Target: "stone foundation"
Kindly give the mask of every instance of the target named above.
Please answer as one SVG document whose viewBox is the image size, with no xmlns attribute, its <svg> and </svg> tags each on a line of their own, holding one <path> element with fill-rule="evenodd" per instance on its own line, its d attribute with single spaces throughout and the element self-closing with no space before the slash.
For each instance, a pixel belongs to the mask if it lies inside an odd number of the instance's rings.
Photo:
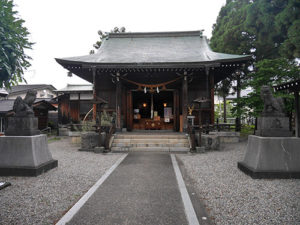
<svg viewBox="0 0 300 225">
<path fill-rule="evenodd" d="M 58 163 L 57 160 L 54 160 L 48 148 L 47 137 L 46 135 L 37 135 L 33 136 L 0 136 L 0 176 L 36 176 L 53 168 L 57 167 Z"/>
<path fill-rule="evenodd" d="M 81 134 L 81 148 L 78 150 L 83 151 L 94 151 L 94 148 L 98 146 L 99 146 L 99 134 L 95 132 L 85 132 Z"/>
<path fill-rule="evenodd" d="M 255 135 L 261 136 L 264 137 L 290 137 L 292 136 L 292 132 L 289 129 L 289 118 L 287 117 L 259 117 L 257 123 L 257 130 L 255 131 Z"/>
<path fill-rule="evenodd" d="M 26 136 L 39 135 L 40 133 L 40 131 L 38 129 L 38 118 L 32 117 L 8 117 L 8 127 L 4 134 L 7 136 Z"/>
<path fill-rule="evenodd" d="M 247 149 L 243 162 L 238 162 L 238 168 L 253 178 L 300 178 L 300 138 L 292 137 L 262 137 L 253 135 L 249 135 Z"/>
</svg>

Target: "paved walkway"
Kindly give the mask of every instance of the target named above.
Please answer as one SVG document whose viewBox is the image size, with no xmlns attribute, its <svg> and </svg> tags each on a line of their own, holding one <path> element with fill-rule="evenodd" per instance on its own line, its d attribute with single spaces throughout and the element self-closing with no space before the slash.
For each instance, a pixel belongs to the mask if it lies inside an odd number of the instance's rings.
<svg viewBox="0 0 300 225">
<path fill-rule="evenodd" d="M 132 225 L 141 224 L 145 225 L 149 224 L 162 225 L 182 225 L 189 224 L 186 212 L 178 186 L 170 155 L 165 153 L 152 153 L 141 152 L 137 153 L 130 153 L 106 180 L 94 193 L 73 217 L 68 224 L 76 224 L 80 225 L 87 224 L 99 224 L 108 225 L 115 224 L 122 225 L 120 224 Z"/>
</svg>

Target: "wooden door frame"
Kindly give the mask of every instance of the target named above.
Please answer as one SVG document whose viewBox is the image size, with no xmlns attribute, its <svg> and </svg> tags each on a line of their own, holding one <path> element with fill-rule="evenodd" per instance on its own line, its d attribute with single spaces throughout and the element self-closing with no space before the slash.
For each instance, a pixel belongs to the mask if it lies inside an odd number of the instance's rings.
<svg viewBox="0 0 300 225">
<path fill-rule="evenodd" d="M 173 90 L 165 90 L 173 93 L 173 130 L 177 132 L 179 131 L 179 123 L 180 109 L 179 90 L 175 89 L 171 89 Z M 132 101 L 133 96 L 132 93 L 137 90 L 127 90 L 126 97 L 126 123 L 127 131 L 132 131 L 133 127 L 133 99 Z"/>
</svg>

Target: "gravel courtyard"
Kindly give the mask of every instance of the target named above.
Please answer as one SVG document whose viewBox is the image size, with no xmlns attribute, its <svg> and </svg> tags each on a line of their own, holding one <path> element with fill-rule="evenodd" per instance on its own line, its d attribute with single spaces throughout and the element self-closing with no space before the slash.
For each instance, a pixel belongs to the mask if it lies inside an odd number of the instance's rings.
<svg viewBox="0 0 300 225">
<path fill-rule="evenodd" d="M 89 189 L 121 156 L 121 154 L 97 154 L 90 152 L 78 152 L 79 146 L 71 143 L 70 138 L 63 138 L 60 140 L 53 141 L 49 143 L 49 148 L 52 154 L 53 158 L 58 160 L 58 167 L 47 172 L 37 177 L 0 177 L 0 181 L 8 181 L 13 185 L 0 191 L 0 225 L 10 225 L 14 224 L 18 225 L 49 224 L 53 224 L 60 219 L 63 214 L 78 201 L 81 196 L 86 193 Z"/>
<path fill-rule="evenodd" d="M 242 172 L 237 168 L 237 162 L 243 160 L 247 143 L 246 141 L 234 144 L 228 144 L 220 151 L 207 152 L 203 154 L 191 155 L 177 155 L 177 158 L 181 160 L 186 170 L 186 172 L 195 184 L 198 196 L 203 200 L 210 215 L 212 220 L 217 224 L 223 225 L 228 224 L 232 225 L 251 224 L 268 224 L 293 225 L 300 224 L 300 180 L 292 179 L 276 179 L 272 180 L 262 179 L 253 179 Z"/>
</svg>

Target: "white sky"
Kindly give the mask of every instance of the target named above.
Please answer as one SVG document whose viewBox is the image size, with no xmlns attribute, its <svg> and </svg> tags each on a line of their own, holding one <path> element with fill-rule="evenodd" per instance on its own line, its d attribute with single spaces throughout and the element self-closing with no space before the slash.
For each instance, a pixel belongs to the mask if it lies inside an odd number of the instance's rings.
<svg viewBox="0 0 300 225">
<path fill-rule="evenodd" d="M 16 8 L 21 18 L 25 20 L 25 25 L 31 34 L 30 41 L 35 42 L 33 49 L 27 52 L 32 58 L 32 65 L 25 74 L 25 78 L 29 84 L 51 84 L 58 89 L 63 88 L 68 83 L 77 84 L 86 82 L 75 75 L 71 78 L 67 76 L 67 70 L 63 69 L 53 58 L 57 58 L 86 55 L 93 49 L 92 45 L 98 40 L 97 30 L 108 31 L 117 26 L 119 27 L 124 26 L 128 32 L 179 31 L 198 30 L 205 29 L 204 34 L 210 39 L 212 27 L 222 6 L 225 5 L 226 0 L 153 0 L 149 1 L 141 0 L 87 0 L 83 1 L 75 0 L 15 0 Z"/>
</svg>

